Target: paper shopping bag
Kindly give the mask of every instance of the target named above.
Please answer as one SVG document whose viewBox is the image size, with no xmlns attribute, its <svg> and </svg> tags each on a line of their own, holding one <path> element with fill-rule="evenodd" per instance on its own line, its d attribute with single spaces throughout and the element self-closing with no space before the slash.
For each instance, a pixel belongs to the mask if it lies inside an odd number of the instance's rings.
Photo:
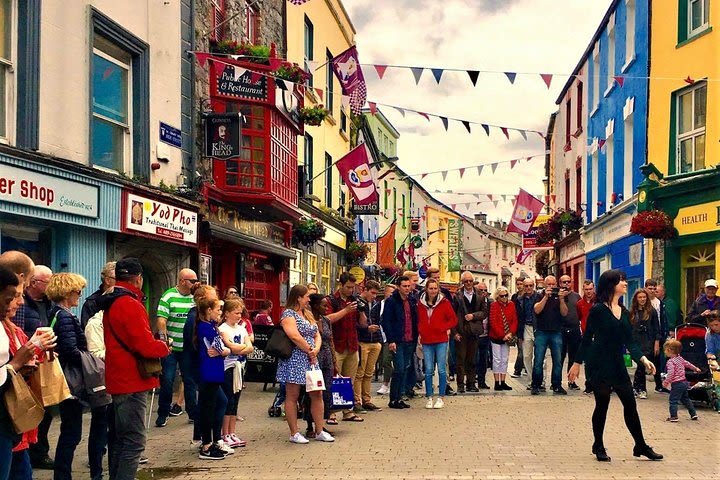
<svg viewBox="0 0 720 480">
<path fill-rule="evenodd" d="M 44 415 L 44 409 L 41 403 L 31 390 L 21 375 L 16 372 L 11 366 L 6 367 L 10 383 L 4 395 L 4 401 L 9 415 L 11 419 L 16 432 L 23 433 L 31 430 L 37 427 L 42 420 Z"/>
<path fill-rule="evenodd" d="M 306 372 L 306 392 L 319 391 L 324 391 L 326 388 L 323 377 L 322 372 L 316 365 L 312 365 L 310 370 Z"/>
<path fill-rule="evenodd" d="M 67 399 L 72 397 L 70 390 L 60 364 L 52 350 L 45 354 L 44 362 L 38 364 L 38 368 L 32 375 L 32 381 L 31 383 L 33 391 L 44 407 L 56 405 Z"/>
</svg>

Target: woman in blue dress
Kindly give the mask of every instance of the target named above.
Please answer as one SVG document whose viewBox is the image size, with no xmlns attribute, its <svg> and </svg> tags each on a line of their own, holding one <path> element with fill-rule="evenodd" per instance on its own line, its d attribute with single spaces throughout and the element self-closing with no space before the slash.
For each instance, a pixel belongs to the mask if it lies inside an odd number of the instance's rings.
<svg viewBox="0 0 720 480">
<path fill-rule="evenodd" d="M 321 337 L 314 318 L 308 309 L 310 298 L 310 294 L 307 287 L 303 285 L 295 285 L 289 292 L 285 311 L 281 315 L 280 324 L 289 338 L 295 345 L 291 355 L 288 359 L 280 359 L 277 368 L 277 381 L 286 384 L 286 395 L 285 406 L 286 418 L 290 431 L 290 442 L 304 444 L 310 443 L 298 430 L 298 399 L 302 388 L 305 384 L 306 372 L 311 369 L 311 365 L 317 365 L 319 352 L 321 347 Z M 323 414 L 324 410 L 322 391 L 306 392 L 310 397 L 312 415 L 315 427 L 315 440 L 329 442 L 335 441 L 333 437 L 323 430 L 324 424 Z"/>
</svg>

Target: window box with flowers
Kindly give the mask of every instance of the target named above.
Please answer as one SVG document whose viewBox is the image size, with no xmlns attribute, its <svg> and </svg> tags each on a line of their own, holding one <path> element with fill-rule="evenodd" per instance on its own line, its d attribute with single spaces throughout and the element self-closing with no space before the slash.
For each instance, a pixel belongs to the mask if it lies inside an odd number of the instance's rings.
<svg viewBox="0 0 720 480">
<path fill-rule="evenodd" d="M 370 252 L 370 246 L 364 243 L 353 241 L 347 246 L 346 251 L 346 257 L 348 264 L 353 265 L 358 265 L 365 260 Z"/>
<path fill-rule="evenodd" d="M 673 221 L 665 212 L 658 210 L 642 211 L 633 217 L 630 230 L 632 233 L 640 235 L 645 238 L 660 239 L 670 239 L 676 236 L 677 232 L 673 225 Z"/>
<path fill-rule="evenodd" d="M 307 247 L 312 245 L 324 237 L 326 233 L 326 229 L 322 221 L 311 217 L 302 217 L 293 227 L 293 241 L 297 244 L 301 244 Z"/>
<path fill-rule="evenodd" d="M 241 60 L 245 62 L 267 65 L 271 62 L 269 60 L 271 53 L 271 48 L 263 45 L 255 45 L 248 43 L 239 43 L 233 40 L 210 41 L 210 49 L 212 53 L 235 55 L 239 55 Z"/>
<path fill-rule="evenodd" d="M 301 84 L 305 84 L 309 78 L 309 74 L 303 70 L 300 66 L 294 63 L 283 62 L 274 72 L 274 77 L 294 83 Z"/>
<path fill-rule="evenodd" d="M 321 104 L 315 107 L 305 107 L 300 110 L 300 117 L 303 122 L 308 125 L 315 126 L 319 126 L 330 114 L 329 110 L 325 109 L 323 105 Z"/>
</svg>

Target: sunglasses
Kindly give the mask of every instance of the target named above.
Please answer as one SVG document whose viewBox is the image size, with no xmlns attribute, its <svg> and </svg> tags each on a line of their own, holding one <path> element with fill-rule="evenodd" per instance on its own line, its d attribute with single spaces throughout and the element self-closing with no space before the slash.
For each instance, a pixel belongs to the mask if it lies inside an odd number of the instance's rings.
<svg viewBox="0 0 720 480">
<path fill-rule="evenodd" d="M 562 283 L 571 283 L 571 280 L 564 280 L 562 281 L 560 282 Z"/>
<path fill-rule="evenodd" d="M 472 283 L 475 281 L 473 280 L 463 280 L 462 283 Z"/>
<path fill-rule="evenodd" d="M 479 292 L 488 292 L 488 290 L 486 289 L 478 289 Z"/>
<path fill-rule="evenodd" d="M 508 294 L 502 294 L 497 296 L 500 298 L 507 298 L 508 296 Z"/>
</svg>

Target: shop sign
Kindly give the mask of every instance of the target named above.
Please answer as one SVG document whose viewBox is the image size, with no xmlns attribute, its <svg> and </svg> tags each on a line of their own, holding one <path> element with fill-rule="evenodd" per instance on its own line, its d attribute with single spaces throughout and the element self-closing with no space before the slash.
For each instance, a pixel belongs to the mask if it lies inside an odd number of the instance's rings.
<svg viewBox="0 0 720 480">
<path fill-rule="evenodd" d="M 7 202 L 66 213 L 86 217 L 97 218 L 99 214 L 99 187 L 80 182 L 0 163 L 0 200 Z"/>
<path fill-rule="evenodd" d="M 549 215 L 538 215 L 530 230 L 525 234 L 522 235 L 522 250 L 551 250 L 554 246 L 554 242 L 551 242 L 543 244 L 538 244 L 537 239 L 537 231 L 539 226 L 547 222 L 552 217 Z"/>
<path fill-rule="evenodd" d="M 236 100 L 253 100 L 263 102 L 267 102 L 268 98 L 268 81 L 266 76 L 246 69 L 239 66 L 217 62 L 212 62 L 215 75 L 215 84 L 217 95 Z"/>
<path fill-rule="evenodd" d="M 211 284 L 212 274 L 212 256 L 207 254 L 203 254 L 201 253 L 199 257 L 199 268 L 198 277 L 201 283 L 208 285 Z"/>
<path fill-rule="evenodd" d="M 457 272 L 461 270 L 462 258 L 462 240 L 463 225 L 462 220 L 450 218 L 448 221 L 448 263 L 447 272 Z"/>
<path fill-rule="evenodd" d="M 276 87 L 275 92 L 275 105 L 279 112 L 283 114 L 295 127 L 299 129 L 302 123 L 300 116 L 301 100 L 299 94 L 296 94 L 291 84 L 291 88 L 284 88 Z"/>
<path fill-rule="evenodd" d="M 349 269 L 349 273 L 353 275 L 355 278 L 357 283 L 362 283 L 365 279 L 366 275 L 364 269 L 358 266 L 354 266 Z"/>
<path fill-rule="evenodd" d="M 197 244 L 197 213 L 159 201 L 134 194 L 124 191 L 124 212 L 122 226 L 124 231 L 130 233 L 137 232 L 161 238 L 163 240 L 184 244 Z"/>
<path fill-rule="evenodd" d="M 182 137 L 181 130 L 167 124 L 160 122 L 159 127 L 159 135 L 160 141 L 168 144 L 181 149 L 182 143 Z"/>
<path fill-rule="evenodd" d="M 379 196 L 377 199 L 367 204 L 362 205 L 358 205 L 354 200 L 351 203 L 351 213 L 355 215 L 379 215 Z"/>
<path fill-rule="evenodd" d="M 559 253 L 559 262 L 564 263 L 577 257 L 578 257 L 585 253 L 583 249 L 584 245 L 580 240 L 576 240 L 562 248 Z"/>
<path fill-rule="evenodd" d="M 377 245 L 376 241 L 371 243 L 364 243 L 369 247 L 369 251 L 364 262 L 366 266 L 367 265 L 373 265 L 377 263 Z"/>
<path fill-rule="evenodd" d="M 222 160 L 235 157 L 239 157 L 241 152 L 241 137 L 242 115 L 237 113 L 232 113 L 228 114 L 210 114 L 205 117 L 205 156 L 209 158 L 214 158 Z"/>
<path fill-rule="evenodd" d="M 611 220 L 598 227 L 585 232 L 583 239 L 586 246 L 586 252 L 588 252 L 612 243 L 631 234 L 630 229 L 632 217 L 631 213 L 618 214 L 618 215 Z"/>
<path fill-rule="evenodd" d="M 345 234 L 324 222 L 323 222 L 326 229 L 326 233 L 323 240 L 339 248 L 345 250 L 347 243 L 347 239 Z"/>
<path fill-rule="evenodd" d="M 207 208 L 202 212 L 210 222 L 232 229 L 248 236 L 273 243 L 284 247 L 286 246 L 285 235 L 285 229 L 275 224 L 267 222 L 261 222 L 242 218 L 237 210 L 214 204 Z"/>
<path fill-rule="evenodd" d="M 678 231 L 679 235 L 689 235 L 706 232 L 715 231 L 720 227 L 720 200 L 708 203 L 681 208 L 674 220 L 674 226 Z"/>
</svg>

